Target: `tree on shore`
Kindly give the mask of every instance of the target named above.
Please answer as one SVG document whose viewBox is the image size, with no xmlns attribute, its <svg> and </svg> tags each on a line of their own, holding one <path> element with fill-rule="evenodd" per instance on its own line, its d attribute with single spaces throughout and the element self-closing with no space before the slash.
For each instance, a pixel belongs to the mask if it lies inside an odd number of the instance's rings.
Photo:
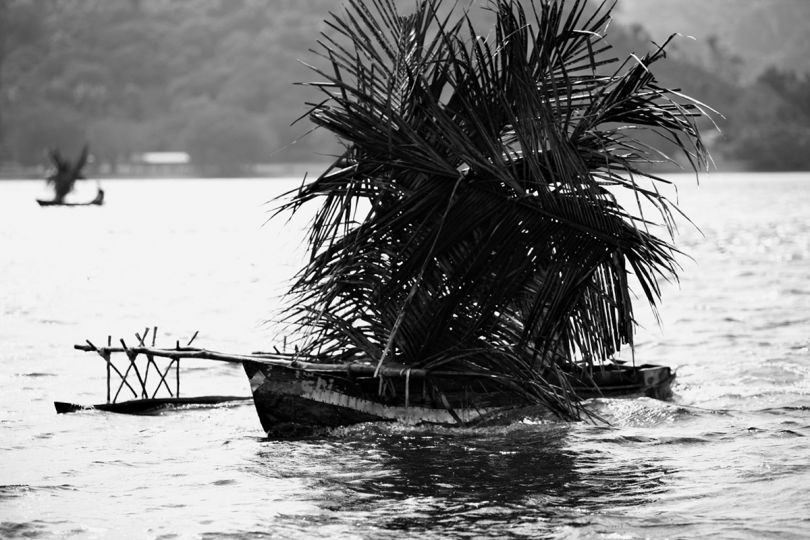
<svg viewBox="0 0 810 540">
<path fill-rule="evenodd" d="M 191 157 L 192 163 L 199 173 L 208 176 L 218 176 L 241 175 L 250 171 L 245 168 L 265 160 L 271 147 L 270 137 L 257 119 L 239 110 L 214 107 L 195 115 L 187 129 L 185 145 Z"/>
</svg>

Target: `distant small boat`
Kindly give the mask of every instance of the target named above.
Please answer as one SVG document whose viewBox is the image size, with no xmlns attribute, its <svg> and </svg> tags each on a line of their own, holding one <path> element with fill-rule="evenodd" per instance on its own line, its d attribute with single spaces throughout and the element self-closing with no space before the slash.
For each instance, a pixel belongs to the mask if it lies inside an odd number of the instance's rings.
<svg viewBox="0 0 810 540">
<path fill-rule="evenodd" d="M 40 206 L 65 206 L 69 207 L 82 206 L 100 206 L 104 204 L 104 192 L 102 188 L 97 188 L 97 193 L 94 199 L 87 202 L 69 202 L 54 200 L 35 199 Z"/>
<path fill-rule="evenodd" d="M 74 189 L 76 182 L 86 178 L 82 171 L 88 160 L 89 154 L 89 147 L 85 144 L 76 160 L 72 161 L 62 156 L 58 150 L 53 149 L 48 152 L 53 166 L 52 171 L 46 179 L 46 184 L 52 186 L 54 190 L 54 199 L 35 199 L 40 206 L 101 206 L 104 202 L 104 192 L 98 184 L 95 198 L 87 202 L 66 202 L 66 198 Z"/>
<path fill-rule="evenodd" d="M 270 437 L 305 434 L 321 428 L 331 428 L 366 422 L 390 421 L 407 424 L 472 425 L 492 423 L 536 407 L 515 400 L 515 394 L 498 387 L 490 379 L 474 373 L 432 372 L 416 369 L 387 367 L 382 377 L 374 377 L 375 365 L 371 363 L 337 364 L 290 363 L 242 361 L 251 386 L 255 406 L 263 428 Z M 668 367 L 655 365 L 627 366 L 612 364 L 603 368 L 594 368 L 592 374 L 572 377 L 573 391 L 579 399 L 614 396 L 646 396 L 661 399 L 671 396 L 671 386 L 676 374 Z"/>
</svg>

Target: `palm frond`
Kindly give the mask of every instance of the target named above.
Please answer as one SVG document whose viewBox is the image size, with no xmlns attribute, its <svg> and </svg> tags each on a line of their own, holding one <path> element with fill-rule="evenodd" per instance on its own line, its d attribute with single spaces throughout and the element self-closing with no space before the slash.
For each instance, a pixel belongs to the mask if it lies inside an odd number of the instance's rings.
<svg viewBox="0 0 810 540">
<path fill-rule="evenodd" d="M 694 120 L 705 112 L 701 104 L 659 85 L 650 68 L 665 56 L 663 45 L 642 58 L 632 58 L 605 75 L 606 67 L 617 63 L 604 36 L 612 8 L 606 1 L 592 11 L 585 0 L 532 2 L 529 12 L 516 0 L 493 0 L 489 6 L 496 16 L 494 38 L 481 39 L 467 14 L 441 17 L 442 0 L 421 0 L 410 15 L 401 15 L 394 0 L 348 0 L 345 11 L 328 22 L 334 34 L 322 37 L 320 54 L 329 68 L 313 68 L 323 81 L 311 83 L 324 93 L 325 100 L 311 106 L 310 119 L 345 142 L 346 152 L 319 178 L 293 193 L 280 210 L 294 210 L 315 198 L 322 201 L 311 228 L 309 260 L 291 291 L 295 300 L 285 319 L 305 330 L 304 352 L 346 359 L 363 357 L 431 369 L 451 367 L 490 376 L 526 402 L 544 404 L 566 418 L 580 414 L 565 376 L 579 365 L 602 362 L 633 341 L 634 320 L 629 281 L 634 274 L 648 303 L 655 308 L 660 296 L 659 281 L 676 275 L 672 241 L 676 209 L 656 186 L 668 183 L 647 170 L 662 154 L 636 137 L 639 130 L 650 130 L 675 143 L 696 170 L 706 165 L 706 153 Z M 642 208 L 650 204 L 670 235 L 669 241 L 654 234 Z M 622 189 L 634 194 L 637 205 L 622 207 L 614 194 Z"/>
</svg>

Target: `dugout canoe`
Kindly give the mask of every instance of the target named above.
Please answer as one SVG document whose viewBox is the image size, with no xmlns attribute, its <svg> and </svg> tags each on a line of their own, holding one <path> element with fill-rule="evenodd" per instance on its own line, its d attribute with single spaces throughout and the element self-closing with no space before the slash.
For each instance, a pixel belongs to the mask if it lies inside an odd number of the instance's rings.
<svg viewBox="0 0 810 540">
<path fill-rule="evenodd" d="M 472 426 L 502 418 L 527 407 L 528 403 L 515 402 L 515 394 L 500 389 L 490 381 L 474 374 L 446 372 L 427 372 L 415 369 L 388 367 L 384 376 L 374 377 L 374 364 L 357 363 L 345 365 L 289 364 L 270 363 L 245 360 L 242 364 L 250 382 L 254 403 L 263 429 L 270 437 L 302 435 L 320 430 L 367 422 L 398 422 L 406 424 L 433 424 L 453 426 Z M 573 378 L 573 389 L 579 399 L 603 396 L 646 396 L 661 399 L 669 398 L 675 374 L 669 367 L 653 365 L 631 366 L 614 364 L 601 368 L 595 368 L 591 374 Z"/>
<path fill-rule="evenodd" d="M 73 346 L 78 350 L 96 353 L 104 359 L 108 369 L 107 391 L 109 403 L 87 406 L 56 402 L 57 413 L 91 409 L 132 414 L 147 414 L 163 407 L 198 404 L 202 405 L 247 398 L 228 396 L 179 397 L 179 363 L 182 358 L 242 364 L 250 384 L 252 397 L 263 431 L 270 437 L 286 437 L 310 434 L 325 429 L 367 422 L 398 422 L 411 425 L 430 424 L 453 426 L 469 426 L 511 422 L 525 411 L 543 412 L 536 402 L 528 398 L 522 402 L 509 383 L 474 372 L 427 370 L 389 363 L 378 366 L 374 361 L 359 361 L 338 363 L 287 352 L 257 352 L 249 354 L 231 354 L 176 344 L 175 348 L 139 347 L 113 346 L 109 337 L 107 347 L 97 347 L 90 342 Z M 669 398 L 675 374 L 669 367 L 649 364 L 632 366 L 617 362 L 588 368 L 567 376 L 568 382 L 577 398 L 646 396 L 661 399 Z M 154 394 L 161 389 L 173 393 L 164 379 L 171 370 L 176 374 L 176 390 L 172 395 L 155 399 Z M 152 395 L 152 399 L 117 400 L 117 395 L 126 385 L 134 395 Z M 147 366 L 150 362 L 160 379 L 149 379 L 158 388 L 147 388 Z M 126 364 L 136 369 L 117 369 L 112 361 L 114 355 L 124 355 Z M 154 361 L 160 357 L 170 362 L 160 368 Z M 112 385 L 110 377 L 117 374 L 121 380 Z M 145 339 L 136 334 L 140 343 Z M 139 371 L 137 361 L 143 362 Z"/>
</svg>

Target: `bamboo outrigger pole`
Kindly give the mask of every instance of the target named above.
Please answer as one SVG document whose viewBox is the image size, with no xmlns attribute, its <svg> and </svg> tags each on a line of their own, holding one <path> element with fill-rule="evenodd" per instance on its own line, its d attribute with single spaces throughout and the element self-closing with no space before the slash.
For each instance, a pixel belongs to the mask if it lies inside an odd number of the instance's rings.
<svg viewBox="0 0 810 540">
<path fill-rule="evenodd" d="M 296 368 L 307 371 L 330 372 L 343 372 L 361 376 L 365 375 L 374 376 L 377 368 L 376 363 L 370 360 L 365 362 L 326 363 L 311 361 L 317 359 L 308 357 L 301 361 L 302 355 L 294 353 L 272 352 L 257 352 L 249 354 L 234 354 L 193 347 L 164 348 L 140 346 L 136 347 L 97 347 L 87 340 L 87 344 L 75 344 L 74 349 L 86 352 L 95 352 L 104 358 L 119 353 L 167 358 L 176 361 L 183 359 L 195 359 L 234 363 L 250 362 Z M 403 365 L 387 364 L 382 366 L 379 372 L 383 377 L 392 377 L 408 375 L 409 378 L 421 379 L 433 375 L 481 376 L 480 373 L 462 371 L 418 369 Z M 118 374 L 124 376 L 112 365 Z"/>
</svg>

